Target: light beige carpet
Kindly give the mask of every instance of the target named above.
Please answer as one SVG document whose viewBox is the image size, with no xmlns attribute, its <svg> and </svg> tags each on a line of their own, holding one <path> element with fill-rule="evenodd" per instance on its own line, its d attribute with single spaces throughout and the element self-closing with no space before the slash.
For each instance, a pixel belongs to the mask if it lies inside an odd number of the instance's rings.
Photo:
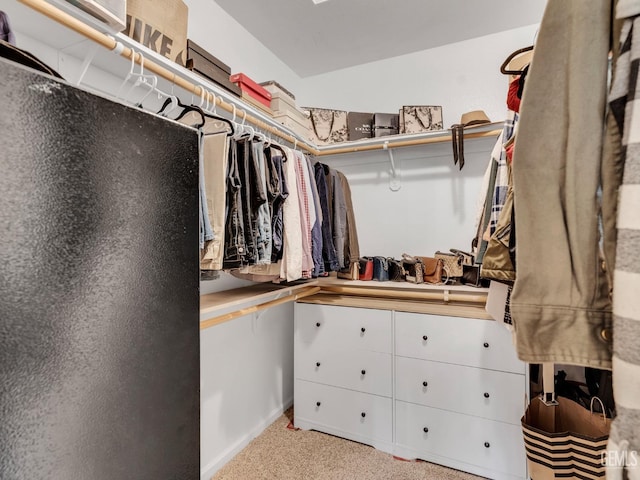
<svg viewBox="0 0 640 480">
<path fill-rule="evenodd" d="M 386 454 L 371 447 L 314 431 L 292 430 L 286 427 L 293 418 L 293 410 L 289 409 L 217 473 L 212 479 L 219 480 L 472 480 L 482 478 L 476 476 L 422 461 L 405 461 L 394 459 L 392 455 Z"/>
</svg>

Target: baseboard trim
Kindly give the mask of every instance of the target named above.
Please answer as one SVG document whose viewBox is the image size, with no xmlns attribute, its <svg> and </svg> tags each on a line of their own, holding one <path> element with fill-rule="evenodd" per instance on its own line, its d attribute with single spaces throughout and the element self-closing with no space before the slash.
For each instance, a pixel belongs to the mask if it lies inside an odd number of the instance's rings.
<svg viewBox="0 0 640 480">
<path fill-rule="evenodd" d="M 262 421 L 258 424 L 238 441 L 227 449 L 221 454 L 205 466 L 201 467 L 200 480 L 210 480 L 213 476 L 219 470 L 245 447 L 256 437 L 260 434 L 289 408 L 293 405 L 293 397 L 290 397 L 280 406 L 276 408 Z"/>
</svg>

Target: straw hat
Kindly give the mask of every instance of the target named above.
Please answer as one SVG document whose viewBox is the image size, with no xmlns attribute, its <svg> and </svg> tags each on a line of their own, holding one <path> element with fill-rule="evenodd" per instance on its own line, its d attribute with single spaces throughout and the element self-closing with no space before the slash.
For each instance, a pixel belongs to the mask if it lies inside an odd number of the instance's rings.
<svg viewBox="0 0 640 480">
<path fill-rule="evenodd" d="M 463 134 L 464 129 L 468 127 L 490 123 L 492 123 L 483 110 L 477 110 L 462 114 L 460 123 L 451 126 L 452 135 L 452 140 L 454 160 L 454 164 L 458 164 L 460 169 L 462 169 L 465 162 L 464 157 Z"/>
<path fill-rule="evenodd" d="M 491 123 L 491 121 L 483 110 L 476 110 L 462 114 L 460 124 L 464 127 L 472 126 L 477 125 Z"/>
</svg>

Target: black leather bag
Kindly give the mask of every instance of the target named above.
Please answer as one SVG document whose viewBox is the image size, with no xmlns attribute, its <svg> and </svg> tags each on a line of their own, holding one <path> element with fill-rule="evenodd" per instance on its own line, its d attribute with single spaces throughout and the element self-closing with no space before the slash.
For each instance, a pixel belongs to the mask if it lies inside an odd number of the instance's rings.
<svg viewBox="0 0 640 480">
<path fill-rule="evenodd" d="M 399 282 L 405 281 L 406 271 L 403 266 L 401 261 L 397 260 L 393 258 L 387 258 L 389 272 L 389 280 Z"/>
<path fill-rule="evenodd" d="M 461 281 L 465 285 L 488 288 L 490 281 L 486 279 L 482 279 L 480 276 L 480 265 L 462 265 L 463 273 Z"/>
</svg>

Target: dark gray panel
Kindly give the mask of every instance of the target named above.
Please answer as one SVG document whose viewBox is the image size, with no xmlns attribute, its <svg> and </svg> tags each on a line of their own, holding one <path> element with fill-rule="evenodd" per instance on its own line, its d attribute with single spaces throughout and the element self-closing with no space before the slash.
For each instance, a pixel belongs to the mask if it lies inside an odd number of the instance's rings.
<svg viewBox="0 0 640 480">
<path fill-rule="evenodd" d="M 199 344 L 197 135 L 187 128 L 94 95 L 0 59 L 0 479 L 107 479 L 194 479 L 199 477 Z"/>
</svg>

